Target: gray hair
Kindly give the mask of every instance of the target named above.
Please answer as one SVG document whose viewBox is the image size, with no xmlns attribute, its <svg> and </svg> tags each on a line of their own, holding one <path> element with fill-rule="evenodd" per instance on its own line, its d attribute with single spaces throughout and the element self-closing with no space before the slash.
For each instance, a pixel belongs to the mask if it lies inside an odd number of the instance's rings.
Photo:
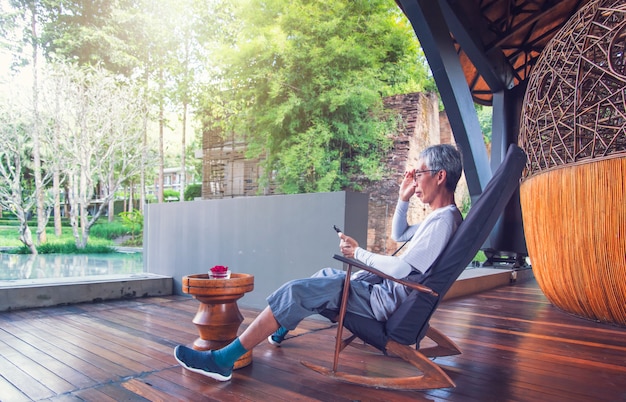
<svg viewBox="0 0 626 402">
<path fill-rule="evenodd" d="M 447 174 L 446 188 L 453 193 L 455 190 L 462 173 L 462 154 L 458 148 L 449 144 L 439 144 L 424 149 L 420 154 L 420 158 L 425 164 L 429 170 L 433 170 L 432 175 L 441 170 L 445 170 Z"/>
</svg>

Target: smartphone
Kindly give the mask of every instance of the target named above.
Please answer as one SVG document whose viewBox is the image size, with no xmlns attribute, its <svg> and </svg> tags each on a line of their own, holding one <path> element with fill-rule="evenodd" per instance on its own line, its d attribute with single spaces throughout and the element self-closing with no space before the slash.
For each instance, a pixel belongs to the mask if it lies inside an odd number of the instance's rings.
<svg viewBox="0 0 626 402">
<path fill-rule="evenodd" d="M 333 225 L 334 230 L 338 233 L 340 233 L 343 231 L 335 225 Z"/>
</svg>

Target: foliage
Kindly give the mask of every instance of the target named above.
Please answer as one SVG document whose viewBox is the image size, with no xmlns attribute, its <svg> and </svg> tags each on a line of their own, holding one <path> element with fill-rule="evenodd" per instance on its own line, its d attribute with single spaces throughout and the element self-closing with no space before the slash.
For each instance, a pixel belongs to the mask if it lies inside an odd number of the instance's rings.
<svg viewBox="0 0 626 402">
<path fill-rule="evenodd" d="M 47 233 L 48 241 L 42 245 L 36 246 L 38 253 L 90 253 L 113 252 L 113 245 L 112 241 L 103 237 L 99 237 L 97 232 L 90 238 L 88 246 L 85 250 L 77 250 L 73 236 L 66 228 L 62 235 L 58 237 L 54 235 L 54 228 L 51 227 L 46 229 Z M 12 224 L 9 220 L 10 225 L 0 227 L 0 245 L 6 247 L 12 247 L 13 249 L 6 252 L 11 252 L 23 254 L 31 253 L 30 249 L 23 246 L 17 238 L 15 227 L 18 223 L 13 220 Z M 102 226 L 108 225 L 103 222 Z"/>
<path fill-rule="evenodd" d="M 469 194 L 466 194 L 461 201 L 461 203 L 460 210 L 464 218 L 468 213 L 471 208 L 472 204 L 471 198 Z M 487 260 L 485 253 L 481 250 L 479 250 L 476 255 L 473 259 L 472 261 L 480 262 L 481 263 Z"/>
<path fill-rule="evenodd" d="M 184 196 L 184 200 L 187 201 L 192 201 L 196 198 L 201 197 L 202 193 L 202 188 L 201 184 L 191 184 L 185 189 Z"/>
<path fill-rule="evenodd" d="M 121 236 L 128 234 L 128 227 L 120 220 L 117 219 L 111 222 L 102 223 L 98 222 L 92 226 L 90 232 L 90 236 L 94 236 L 99 238 L 110 239 L 114 239 Z"/>
<path fill-rule="evenodd" d="M 469 193 L 465 195 L 461 201 L 460 211 L 464 217 L 468 214 L 471 207 L 471 198 L 469 194 Z"/>
<path fill-rule="evenodd" d="M 73 240 L 63 243 L 53 242 L 49 242 L 37 246 L 38 254 L 98 254 L 111 253 L 116 251 L 111 246 L 100 244 L 92 245 L 94 244 L 89 244 L 82 248 L 78 248 Z M 31 252 L 28 247 L 23 246 L 16 249 L 9 251 L 10 253 L 21 254 L 30 254 Z"/>
<path fill-rule="evenodd" d="M 107 222 L 98 223 L 93 226 L 87 247 L 83 250 L 77 249 L 72 233 L 66 229 L 60 237 L 54 236 L 53 228 L 47 228 L 48 242 L 37 247 L 38 252 L 43 253 L 89 253 L 114 252 L 112 239 L 128 234 L 128 228 L 123 225 L 119 219 L 111 223 Z M 15 220 L 6 220 L 6 226 L 0 226 L 0 246 L 16 248 L 12 252 L 26 253 L 31 252 L 22 246 L 17 237 L 15 228 L 19 223 Z"/>
<path fill-rule="evenodd" d="M 479 105 L 477 104 L 475 105 L 483 137 L 485 144 L 490 144 L 492 137 L 492 107 Z"/>
<path fill-rule="evenodd" d="M 223 5 L 239 23 L 230 25 L 230 29 L 238 28 L 237 33 L 227 32 L 223 46 L 212 54 L 219 74 L 204 94 L 206 98 L 200 108 L 205 130 L 221 130 L 225 134 L 233 131 L 246 141 L 247 157 L 264 159 L 264 181 L 276 180 L 284 193 L 331 191 L 350 188 L 353 177 L 365 175 L 373 179 L 381 176 L 381 157 L 390 145 L 388 134 L 395 129 L 394 120 L 384 114 L 382 102 L 383 96 L 425 89 L 429 69 L 415 61 L 419 56 L 417 42 L 411 27 L 392 0 L 317 1 L 247 0 Z"/>
<path fill-rule="evenodd" d="M 180 194 L 178 191 L 170 189 L 165 189 L 163 192 L 164 201 L 169 202 L 175 202 L 180 200 Z"/>
<path fill-rule="evenodd" d="M 8 215 L 8 214 L 0 218 L 0 226 L 8 225 L 10 226 L 14 226 L 18 225 L 18 218 L 13 215 Z M 62 219 L 61 223 L 63 227 L 70 227 L 69 219 Z M 36 219 L 30 219 L 27 221 L 29 226 L 37 225 Z M 54 227 L 54 222 L 48 222 L 48 227 Z"/>
<path fill-rule="evenodd" d="M 483 250 L 479 250 L 476 255 L 473 259 L 472 261 L 475 261 L 480 263 L 484 263 L 487 259 L 486 255 Z"/>
<path fill-rule="evenodd" d="M 0 246 L 7 247 L 19 247 L 25 245 L 19 239 L 17 228 L 19 224 L 16 220 L 11 226 L 4 226 L 0 227 Z"/>
<path fill-rule="evenodd" d="M 131 241 L 135 242 L 134 241 L 136 236 L 142 233 L 144 224 L 144 217 L 141 211 L 137 210 L 132 210 L 126 212 L 120 213 L 123 225 L 129 230 L 131 237 Z"/>
<path fill-rule="evenodd" d="M 40 10 L 39 14 L 41 23 L 41 45 L 48 60 L 56 59 L 71 60 L 79 65 L 104 66 L 107 70 L 117 73 L 130 74 L 136 63 L 136 59 L 131 53 L 130 43 L 131 39 L 128 35 L 134 32 L 127 30 L 125 24 L 132 15 L 128 11 L 121 14 L 121 10 L 131 10 L 133 2 L 126 0 L 65 0 L 61 1 L 41 0 L 37 1 L 29 0 L 18 0 L 22 2 L 29 2 L 38 3 Z"/>
<path fill-rule="evenodd" d="M 48 145 L 50 166 L 59 169 L 66 179 L 70 205 L 70 221 L 78 248 L 86 246 L 90 229 L 100 216 L 117 191 L 127 179 L 136 175 L 142 155 L 141 138 L 141 119 L 144 107 L 143 99 L 138 93 L 138 89 L 129 82 L 113 75 L 100 68 L 81 68 L 68 64 L 54 64 L 48 73 L 43 99 L 44 104 L 50 105 L 47 118 L 52 129 L 47 131 L 46 140 Z M 96 183 L 100 183 L 98 197 L 102 201 L 95 210 L 89 211 L 88 207 L 95 194 Z"/>
<path fill-rule="evenodd" d="M 33 125 L 30 111 L 18 104 L 15 99 L 8 94 L 4 94 L 0 102 L 0 207 L 9 211 L 19 220 L 19 239 L 33 254 L 37 252 L 30 228 L 28 225 L 29 215 L 36 201 L 31 171 L 32 130 L 30 129 Z"/>
<path fill-rule="evenodd" d="M 60 139 L 73 139 L 82 126 L 97 136 L 79 139 L 84 146 L 123 132 L 140 150 L 142 158 L 133 165 L 142 170 L 127 174 L 125 184 L 142 182 L 142 206 L 147 178 L 146 165 L 152 162 L 162 170 L 164 162 L 163 129 L 173 128 L 175 116 L 185 123 L 188 106 L 202 119 L 202 131 L 216 130 L 227 136 L 234 132 L 246 145 L 246 156 L 263 160 L 263 183 L 277 182 L 286 193 L 353 189 L 353 179 L 365 176 L 373 180 L 381 176 L 381 157 L 390 146 L 389 133 L 395 130 L 395 121 L 383 111 L 382 98 L 394 94 L 436 89 L 409 22 L 393 0 L 290 1 L 276 0 L 159 0 L 98 0 L 10 0 L 14 11 L 22 16 L 22 25 L 5 13 L 0 18 L 11 23 L 0 29 L 7 44 L 9 32 L 29 29 L 28 13 L 38 16 L 33 24 L 33 41 L 20 42 L 37 44 L 43 51 L 48 63 L 68 65 L 80 72 L 61 82 L 50 76 L 41 80 L 53 84 L 42 98 L 42 127 Z M 43 158 L 44 170 L 89 193 L 99 183 L 110 187 L 111 173 L 119 174 L 123 170 L 118 152 L 105 170 L 83 172 L 88 183 L 80 183 L 75 171 L 58 176 L 65 163 L 64 157 L 90 154 L 67 144 L 50 142 Z M 89 218 L 81 212 L 73 225 L 84 224 L 76 233 L 77 243 L 85 243 L 91 226 L 97 220 L 98 212 Z M 159 145 L 148 143 L 148 121 L 159 124 Z M 115 118 L 123 110 L 129 111 L 126 121 L 135 125 L 123 127 Z M 88 104 L 79 105 L 83 95 L 103 105 L 99 111 Z M 184 170 L 187 157 L 183 149 L 178 155 Z M 106 88 L 107 99 L 93 91 Z M 96 130 L 98 126 L 110 128 L 108 132 Z M 67 71 L 57 71 L 57 78 L 66 75 Z M 69 90 L 66 84 L 81 82 Z M 68 115 L 75 119 L 67 125 Z M 76 113 L 83 106 L 86 113 Z M 153 146 L 151 156 L 146 146 Z M 69 99 L 76 101 L 68 108 Z"/>
</svg>

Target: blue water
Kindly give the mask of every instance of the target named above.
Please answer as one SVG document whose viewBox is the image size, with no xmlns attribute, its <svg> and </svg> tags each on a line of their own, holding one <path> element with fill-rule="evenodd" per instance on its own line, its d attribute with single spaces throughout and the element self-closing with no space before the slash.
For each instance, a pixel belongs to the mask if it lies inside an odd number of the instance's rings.
<svg viewBox="0 0 626 402">
<path fill-rule="evenodd" d="M 104 275 L 140 274 L 144 272 L 143 261 L 143 253 L 132 253 L 89 254 L 81 255 L 43 254 L 35 256 L 0 253 L 0 280 L 5 281 L 31 279 L 77 278 Z"/>
</svg>

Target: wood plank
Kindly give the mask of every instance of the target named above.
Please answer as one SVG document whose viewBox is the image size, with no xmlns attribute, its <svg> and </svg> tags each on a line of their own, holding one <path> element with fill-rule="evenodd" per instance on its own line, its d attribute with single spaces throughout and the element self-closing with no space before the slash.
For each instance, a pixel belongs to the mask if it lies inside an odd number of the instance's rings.
<svg viewBox="0 0 626 402">
<path fill-rule="evenodd" d="M 14 336 L 8 337 L 0 333 L 0 341 L 4 342 L 7 346 L 12 347 L 24 356 L 38 363 L 62 379 L 66 380 L 71 386 L 66 389 L 70 389 L 94 386 L 97 382 L 73 367 L 71 359 L 68 361 L 59 360 L 58 355 L 59 349 L 48 343 L 28 333 L 21 332 L 19 337 Z M 4 327 L 4 331 L 16 330 L 9 324 Z M 62 352 L 63 357 L 68 357 Z M 56 383 L 60 379 L 54 379 Z"/>
<path fill-rule="evenodd" d="M 147 399 L 125 388 L 118 382 L 111 383 L 105 384 L 97 388 L 98 392 L 106 397 L 116 401 L 148 402 L 152 402 Z M 99 402 L 99 399 L 93 399 L 92 402 Z"/>
<path fill-rule="evenodd" d="M 81 316 L 63 317 L 66 320 L 86 337 L 97 339 L 99 344 L 113 351 L 116 351 L 129 358 L 139 360 L 148 366 L 153 370 L 164 368 L 175 364 L 171 351 L 171 343 L 163 344 L 163 342 L 157 342 L 147 339 L 146 333 L 138 332 L 103 324 L 102 321 L 96 318 L 88 318 Z M 101 334 L 107 334 L 106 338 Z"/>
<path fill-rule="evenodd" d="M 117 359 L 115 355 L 111 355 L 110 351 L 100 347 L 97 343 L 98 339 L 88 339 L 87 341 L 82 337 L 77 335 L 61 322 L 55 324 L 46 320 L 36 319 L 30 323 L 50 339 L 54 339 L 55 344 L 82 360 L 82 362 L 77 368 L 82 370 L 84 365 L 92 365 L 102 368 L 109 380 L 116 377 L 123 377 L 132 375 L 137 372 L 146 371 L 147 367 L 137 362 L 123 358 Z"/>
<path fill-rule="evenodd" d="M 156 372 L 146 378 L 146 380 L 151 382 L 153 381 L 153 377 L 160 381 L 159 386 L 167 390 L 167 392 L 190 401 L 197 401 L 201 400 L 206 401 L 212 401 L 217 400 L 203 392 L 199 386 L 199 382 L 193 377 L 183 377 L 181 382 L 181 371 L 185 369 L 178 367 L 175 368 Z"/>
<path fill-rule="evenodd" d="M 3 399 L 7 401 L 20 402 L 30 401 L 32 400 L 17 387 L 7 379 L 5 378 L 6 374 L 2 372 L 4 371 L 0 367 L 0 394 Z M 0 366 L 5 367 L 4 363 L 0 360 Z M 9 367 L 7 363 L 6 367 Z"/>
<path fill-rule="evenodd" d="M 342 383 L 316 373 L 301 365 L 301 359 L 331 367 L 336 325 L 324 320 L 306 319 L 291 333 L 279 349 L 263 341 L 253 352 L 252 364 L 235 372 L 230 382 L 219 382 L 186 370 L 176 364 L 172 354 L 175 344 L 191 344 L 198 335 L 192 320 L 199 302 L 189 297 L 174 296 L 57 307 L 0 313 L 0 401 L 52 400 L 57 401 L 179 400 L 236 401 L 392 400 L 397 401 L 482 401 L 486 400 L 545 401 L 626 401 L 626 328 L 591 322 L 564 313 L 548 303 L 535 282 L 531 281 L 443 302 L 433 317 L 432 324 L 459 345 L 463 354 L 435 359 L 458 387 L 426 391 L 392 391 Z M 340 356 L 340 368 L 353 372 L 384 375 L 413 375 L 415 370 L 397 359 L 348 347 Z M 240 308 L 244 318 L 240 331 L 252 322 L 259 310 Z"/>
<path fill-rule="evenodd" d="M 135 394 L 154 402 L 169 402 L 184 401 L 184 399 L 181 399 L 172 394 L 163 392 L 154 387 L 151 383 L 148 383 L 135 378 L 124 382 L 122 386 Z"/>
<path fill-rule="evenodd" d="M 72 394 L 76 397 L 81 401 L 107 402 L 119 402 L 119 400 L 112 397 L 104 393 L 98 388 L 85 388 L 87 389 L 82 389 L 75 392 Z"/>
<path fill-rule="evenodd" d="M 60 376 L 62 374 L 74 376 L 76 371 L 65 370 L 70 367 L 68 367 L 19 339 L 9 335 L 5 331 L 0 331 L 0 349 L 2 349 L 4 358 L 16 367 L 29 367 L 27 374 L 54 393 L 58 394 L 70 391 L 76 387 L 64 378 Z M 57 373 L 63 368 L 64 373 Z"/>
<path fill-rule="evenodd" d="M 7 390 L 7 393 L 15 394 L 22 393 L 32 400 L 36 400 L 48 398 L 54 396 L 54 392 L 42 384 L 34 377 L 30 375 L 31 371 L 40 371 L 42 367 L 33 362 L 29 362 L 26 366 L 19 367 L 12 362 L 11 356 L 16 354 L 11 348 L 0 348 L 2 355 L 0 355 L 0 377 L 4 379 L 6 384 L 10 384 Z"/>
</svg>

